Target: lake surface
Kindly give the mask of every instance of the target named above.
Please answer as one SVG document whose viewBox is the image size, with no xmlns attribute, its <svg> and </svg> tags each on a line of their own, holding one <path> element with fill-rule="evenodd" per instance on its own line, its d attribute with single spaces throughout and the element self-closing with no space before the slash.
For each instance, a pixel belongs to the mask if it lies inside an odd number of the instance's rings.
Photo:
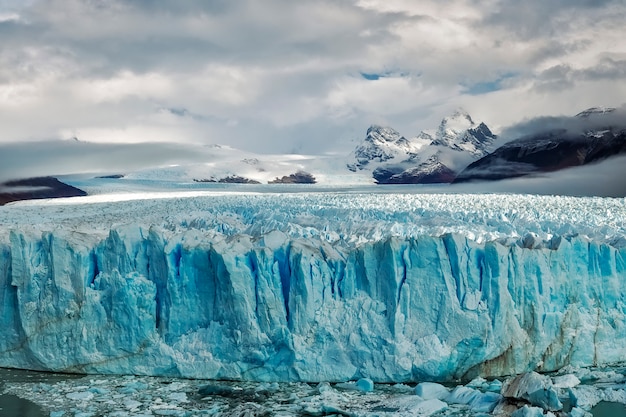
<svg viewBox="0 0 626 417">
<path fill-rule="evenodd" d="M 31 383 L 35 384 L 44 382 L 49 383 L 76 378 L 76 376 L 58 374 L 46 373 L 0 368 L 0 393 L 3 393 L 6 384 L 24 383 Z M 50 413 L 44 411 L 40 406 L 28 400 L 24 399 L 12 394 L 0 394 L 0 416 L 5 417 L 48 417 Z"/>
</svg>

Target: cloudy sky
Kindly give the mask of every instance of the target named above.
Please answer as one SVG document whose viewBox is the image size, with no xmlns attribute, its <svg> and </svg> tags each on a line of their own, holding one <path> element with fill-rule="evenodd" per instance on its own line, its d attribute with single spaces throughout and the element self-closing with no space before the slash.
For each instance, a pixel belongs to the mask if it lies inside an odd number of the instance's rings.
<svg viewBox="0 0 626 417">
<path fill-rule="evenodd" d="M 443 116 L 460 106 L 496 130 L 541 115 L 571 115 L 591 106 L 620 106 L 626 99 L 626 6 L 623 1 L 583 0 L 449 0 L 171 0 L 0 0 L 0 143 L 65 139 L 73 137 L 92 142 L 180 142 L 200 144 L 220 143 L 257 152 L 322 152 L 350 149 L 372 123 L 391 125 L 406 136 L 414 136 L 422 129 L 435 127 Z"/>
</svg>

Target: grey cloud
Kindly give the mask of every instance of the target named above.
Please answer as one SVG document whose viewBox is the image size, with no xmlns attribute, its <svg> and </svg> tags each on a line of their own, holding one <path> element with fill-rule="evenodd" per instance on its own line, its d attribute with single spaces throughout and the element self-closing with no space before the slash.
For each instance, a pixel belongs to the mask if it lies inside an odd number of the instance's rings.
<svg viewBox="0 0 626 417">
<path fill-rule="evenodd" d="M 230 63 L 259 64 L 266 66 L 278 66 L 317 56 L 331 56 L 344 59 L 364 53 L 370 45 L 363 43 L 360 35 L 363 30 L 374 29 L 378 36 L 369 40 L 378 43 L 391 36 L 388 27 L 391 22 L 409 18 L 399 15 L 382 15 L 361 9 L 344 1 L 310 1 L 287 2 L 276 0 L 257 1 L 211 2 L 192 1 L 188 2 L 119 1 L 98 2 L 81 0 L 40 2 L 25 15 L 30 19 L 33 38 L 38 33 L 46 37 L 35 41 L 62 45 L 75 51 L 82 57 L 101 64 L 101 71 L 112 66 L 113 72 L 121 67 L 138 71 L 145 71 L 156 68 L 180 70 L 189 69 L 218 60 L 225 60 Z"/>
<path fill-rule="evenodd" d="M 591 80 L 603 79 L 620 80 L 626 78 L 626 60 L 616 60 L 608 57 L 600 60 L 596 66 L 590 68 L 574 72 L 574 77 L 579 76 Z"/>
<path fill-rule="evenodd" d="M 571 87 L 576 83 L 587 81 L 610 80 L 620 81 L 626 79 L 626 60 L 618 60 L 608 57 L 604 57 L 598 61 L 595 65 L 582 69 L 577 69 L 567 64 L 562 64 L 553 66 L 541 72 L 536 78 L 534 82 L 534 88 L 543 91 L 560 91 Z"/>
<path fill-rule="evenodd" d="M 495 3 L 482 22 L 486 24 L 501 27 L 523 39 L 529 39 L 547 36 L 558 36 L 560 32 L 576 29 L 571 19 L 561 19 L 563 13 L 570 13 L 578 17 L 588 16 L 593 24 L 593 12 L 605 10 L 610 6 L 623 6 L 623 2 L 619 0 L 553 0 L 549 1 L 531 0 L 522 2 L 511 0 L 501 0 Z M 477 0 L 475 7 L 479 7 L 481 2 Z"/>
<path fill-rule="evenodd" d="M 587 39 L 573 41 L 561 39 L 557 37 L 553 38 L 551 37 L 547 39 L 538 47 L 533 51 L 529 58 L 529 63 L 534 64 L 538 64 L 543 62 L 548 59 L 553 60 L 559 58 L 565 57 L 573 53 L 583 50 L 589 46 L 591 42 Z"/>
<path fill-rule="evenodd" d="M 533 87 L 534 88 L 540 91 L 560 91 L 569 88 L 573 85 L 574 81 L 571 76 L 573 70 L 570 65 L 563 64 L 551 67 L 544 71 L 534 80 Z"/>
</svg>

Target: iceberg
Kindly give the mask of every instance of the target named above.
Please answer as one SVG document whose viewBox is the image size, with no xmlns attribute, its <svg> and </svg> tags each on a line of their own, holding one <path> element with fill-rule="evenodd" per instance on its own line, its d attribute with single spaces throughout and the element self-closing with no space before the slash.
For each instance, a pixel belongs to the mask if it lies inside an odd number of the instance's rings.
<svg viewBox="0 0 626 417">
<path fill-rule="evenodd" d="M 278 381 L 345 381 L 366 378 L 379 382 L 440 381 L 556 370 L 566 366 L 591 366 L 626 361 L 626 331 L 626 200 L 498 195 L 364 195 L 347 193 L 313 194 L 238 195 L 232 194 L 112 201 L 78 199 L 18 204 L 0 207 L 0 366 L 62 372 L 151 375 L 232 380 Z"/>
</svg>

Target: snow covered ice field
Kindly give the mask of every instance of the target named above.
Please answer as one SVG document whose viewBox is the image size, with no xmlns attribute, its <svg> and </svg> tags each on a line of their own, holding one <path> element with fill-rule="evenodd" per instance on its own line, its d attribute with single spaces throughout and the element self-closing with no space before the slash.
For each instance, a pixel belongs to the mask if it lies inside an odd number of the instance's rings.
<svg viewBox="0 0 626 417">
<path fill-rule="evenodd" d="M 377 383 L 408 383 L 494 377 L 533 370 L 544 371 L 626 362 L 626 326 L 624 302 L 626 294 L 626 199 L 613 199 L 517 195 L 431 194 L 380 192 L 340 189 L 321 192 L 251 192 L 239 186 L 217 190 L 120 192 L 80 198 L 22 202 L 0 207 L 0 326 L 0 366 L 96 374 L 132 374 L 300 384 L 313 395 L 357 396 L 357 403 L 367 394 L 316 388 L 319 381 L 337 382 L 368 378 Z M 385 406 L 352 412 L 356 415 L 384 415 Z M 445 399 L 447 414 L 470 410 Z M 416 398 L 406 412 L 415 414 Z M 328 404 L 350 408 L 339 400 Z"/>
</svg>

